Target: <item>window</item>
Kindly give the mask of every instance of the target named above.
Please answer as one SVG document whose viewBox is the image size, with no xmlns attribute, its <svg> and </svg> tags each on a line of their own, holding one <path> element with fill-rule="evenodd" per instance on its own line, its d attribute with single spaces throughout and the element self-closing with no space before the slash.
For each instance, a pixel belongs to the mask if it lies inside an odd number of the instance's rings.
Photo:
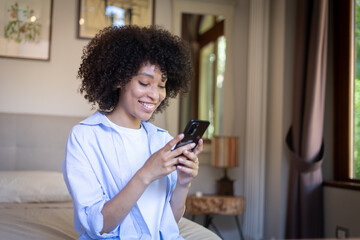
<svg viewBox="0 0 360 240">
<path fill-rule="evenodd" d="M 209 43 L 200 49 L 199 93 L 198 106 L 198 118 L 208 120 L 210 121 L 210 125 L 207 131 L 204 135 L 204 138 L 209 139 L 214 135 L 218 135 L 221 131 L 221 125 L 223 113 L 222 114 L 223 85 L 225 66 L 225 54 L 226 42 L 224 36 L 220 36 L 214 41 Z"/>
<path fill-rule="evenodd" d="M 360 183 L 360 0 L 353 1 L 333 1 L 332 11 L 333 19 L 333 30 L 334 72 L 334 177 L 336 181 L 356 182 Z"/>
<path fill-rule="evenodd" d="M 210 125 L 203 137 L 206 140 L 211 139 L 213 135 L 218 135 L 222 133 L 223 99 L 224 92 L 223 87 L 226 57 L 226 40 L 224 34 L 224 24 L 225 20 L 222 16 L 187 14 L 183 13 L 182 18 L 183 23 L 182 30 L 182 37 L 190 43 L 194 66 L 195 80 L 189 93 L 182 96 L 180 100 L 180 132 L 190 119 L 198 119 L 210 121 Z"/>
<path fill-rule="evenodd" d="M 352 104 L 354 111 L 353 123 L 354 127 L 354 143 L 353 160 L 351 163 L 350 171 L 351 175 L 350 176 L 351 178 L 360 179 L 360 0 L 356 0 L 354 4 L 355 9 L 355 14 L 353 20 L 355 24 L 354 31 L 354 42 L 356 43 L 351 45 L 354 46 L 355 57 L 354 66 L 354 71 L 355 73 L 353 79 L 352 86 L 354 87 L 354 91 L 353 104 Z"/>
</svg>

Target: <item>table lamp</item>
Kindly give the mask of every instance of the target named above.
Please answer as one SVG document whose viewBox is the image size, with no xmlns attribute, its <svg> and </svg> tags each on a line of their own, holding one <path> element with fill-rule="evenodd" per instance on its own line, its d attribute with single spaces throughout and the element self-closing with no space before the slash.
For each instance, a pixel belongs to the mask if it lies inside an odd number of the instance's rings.
<svg viewBox="0 0 360 240">
<path fill-rule="evenodd" d="M 233 195 L 233 180 L 229 179 L 227 175 L 227 167 L 234 167 L 238 166 L 238 137 L 213 136 L 212 140 L 211 159 L 211 165 L 215 167 L 223 168 L 224 174 L 222 178 L 217 181 L 217 190 L 219 195 Z"/>
</svg>

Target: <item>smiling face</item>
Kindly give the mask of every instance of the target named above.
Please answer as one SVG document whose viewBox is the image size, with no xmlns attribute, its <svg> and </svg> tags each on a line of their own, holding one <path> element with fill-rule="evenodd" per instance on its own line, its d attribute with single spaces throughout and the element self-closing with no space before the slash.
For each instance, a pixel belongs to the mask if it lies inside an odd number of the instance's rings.
<svg viewBox="0 0 360 240">
<path fill-rule="evenodd" d="M 165 86 L 166 82 L 166 78 L 158 66 L 147 63 L 141 67 L 137 74 L 130 81 L 125 87 L 120 89 L 120 96 L 118 104 L 113 113 L 116 113 L 117 117 L 115 122 L 122 126 L 132 128 L 139 128 L 141 120 L 149 120 L 156 109 L 166 97 L 166 90 Z"/>
</svg>

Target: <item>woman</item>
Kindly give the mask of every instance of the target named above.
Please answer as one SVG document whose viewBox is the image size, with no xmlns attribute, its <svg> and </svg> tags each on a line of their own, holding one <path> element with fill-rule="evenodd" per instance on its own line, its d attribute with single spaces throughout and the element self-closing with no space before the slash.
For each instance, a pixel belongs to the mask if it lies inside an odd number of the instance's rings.
<svg viewBox="0 0 360 240">
<path fill-rule="evenodd" d="M 82 81 L 80 91 L 89 102 L 98 107 L 97 112 L 73 128 L 68 139 L 65 160 L 63 166 L 64 178 L 74 202 L 75 228 L 81 239 L 182 239 L 177 225 L 183 214 L 186 197 L 192 180 L 198 173 L 198 155 L 202 150 L 203 144 L 201 139 L 194 151 L 189 151 L 195 144 L 189 144 L 174 150 L 175 145 L 183 138 L 183 133 L 173 138 L 165 131 L 148 122 L 154 113 L 162 111 L 167 106 L 169 97 L 175 97 L 178 93 L 186 91 L 193 72 L 188 49 L 180 38 L 157 26 L 142 28 L 135 26 L 126 26 L 122 27 L 108 27 L 95 36 L 85 48 L 78 76 Z"/>
</svg>

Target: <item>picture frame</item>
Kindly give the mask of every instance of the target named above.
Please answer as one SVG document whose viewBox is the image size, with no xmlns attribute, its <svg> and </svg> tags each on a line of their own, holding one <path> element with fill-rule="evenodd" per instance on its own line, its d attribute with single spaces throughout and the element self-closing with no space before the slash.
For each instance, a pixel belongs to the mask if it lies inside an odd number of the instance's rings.
<svg viewBox="0 0 360 240">
<path fill-rule="evenodd" d="M 51 36 L 52 18 L 53 0 L 0 0 L 0 57 L 22 59 L 49 61 L 50 59 Z"/>
<path fill-rule="evenodd" d="M 77 35 L 78 39 L 91 39 L 102 29 L 109 26 L 119 26 L 133 24 L 144 26 L 152 25 L 154 22 L 154 12 L 155 0 L 106 0 L 108 1 L 100 0 L 78 0 L 78 20 L 77 24 L 78 28 Z"/>
</svg>

